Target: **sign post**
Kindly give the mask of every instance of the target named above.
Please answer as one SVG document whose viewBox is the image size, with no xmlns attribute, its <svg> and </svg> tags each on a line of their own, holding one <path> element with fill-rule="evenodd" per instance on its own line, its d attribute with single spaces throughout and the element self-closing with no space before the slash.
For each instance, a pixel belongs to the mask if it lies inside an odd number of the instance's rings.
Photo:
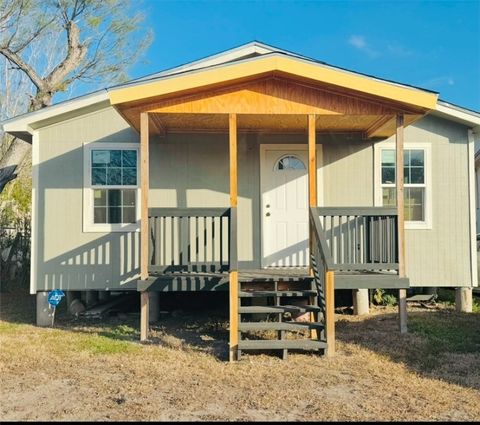
<svg viewBox="0 0 480 425">
<path fill-rule="evenodd" d="M 62 297 L 66 296 L 65 295 L 63 291 L 56 289 L 48 293 L 48 299 L 49 307 L 53 308 L 52 321 L 52 326 L 53 328 L 56 308 L 59 303 L 61 302 Z"/>
</svg>

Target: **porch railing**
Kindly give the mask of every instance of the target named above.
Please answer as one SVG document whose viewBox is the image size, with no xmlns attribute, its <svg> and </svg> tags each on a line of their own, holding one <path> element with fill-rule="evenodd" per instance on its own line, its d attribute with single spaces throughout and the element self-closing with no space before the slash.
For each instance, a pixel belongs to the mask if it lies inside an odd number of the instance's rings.
<svg viewBox="0 0 480 425">
<path fill-rule="evenodd" d="M 333 208 L 310 208 L 310 220 L 313 232 L 312 255 L 318 255 L 318 261 L 322 263 L 327 270 L 335 271 L 378 270 L 398 270 L 397 210 L 393 208 L 373 207 L 355 207 Z"/>
<path fill-rule="evenodd" d="M 191 272 L 221 273 L 237 268 L 237 253 L 236 242 L 237 238 L 236 223 L 237 217 L 236 208 L 150 208 L 149 213 L 149 231 L 150 235 L 149 258 L 149 273 Z"/>
</svg>

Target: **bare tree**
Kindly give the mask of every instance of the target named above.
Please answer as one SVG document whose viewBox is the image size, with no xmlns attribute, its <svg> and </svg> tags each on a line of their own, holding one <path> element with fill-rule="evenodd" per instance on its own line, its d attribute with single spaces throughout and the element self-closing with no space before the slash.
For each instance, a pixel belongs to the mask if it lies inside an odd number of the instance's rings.
<svg viewBox="0 0 480 425">
<path fill-rule="evenodd" d="M 109 84 L 126 79 L 125 70 L 136 61 L 151 41 L 151 31 L 143 31 L 140 26 L 143 16 L 138 13 L 131 14 L 131 0 L 0 0 L 0 53 L 7 61 L 12 70 L 22 73 L 29 81 L 33 89 L 28 103 L 28 110 L 33 111 L 51 105 L 55 93 L 66 91 L 75 82 L 86 83 L 95 87 L 100 83 Z M 0 161 L 0 193 L 8 181 L 14 178 L 15 170 L 30 151 L 30 144 L 14 138 Z M 43 55 L 35 61 L 31 61 L 32 51 L 40 47 Z"/>
</svg>

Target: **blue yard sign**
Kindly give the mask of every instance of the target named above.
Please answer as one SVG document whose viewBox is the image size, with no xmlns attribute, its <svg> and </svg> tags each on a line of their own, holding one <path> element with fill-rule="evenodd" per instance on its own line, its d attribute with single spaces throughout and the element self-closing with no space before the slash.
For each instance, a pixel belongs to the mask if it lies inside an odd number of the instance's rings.
<svg viewBox="0 0 480 425">
<path fill-rule="evenodd" d="M 56 308 L 61 301 L 62 297 L 66 296 L 65 295 L 63 291 L 59 290 L 55 289 L 57 290 L 50 291 L 47 299 L 49 304 L 52 309 L 53 307 L 52 322 L 52 326 L 53 328 Z"/>
<path fill-rule="evenodd" d="M 55 308 L 60 302 L 63 296 L 64 297 L 65 296 L 64 292 L 56 289 L 48 293 L 48 302 L 51 306 Z"/>
</svg>

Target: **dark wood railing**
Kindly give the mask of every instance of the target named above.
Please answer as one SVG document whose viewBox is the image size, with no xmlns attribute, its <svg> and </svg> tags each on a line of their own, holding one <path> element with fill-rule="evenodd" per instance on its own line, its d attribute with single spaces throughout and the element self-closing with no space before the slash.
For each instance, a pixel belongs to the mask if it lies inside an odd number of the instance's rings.
<svg viewBox="0 0 480 425">
<path fill-rule="evenodd" d="M 190 272 L 198 272 L 219 273 L 237 269 L 237 213 L 236 208 L 150 208 L 149 213 L 149 231 L 150 235 L 149 258 L 149 273 Z"/>
<path fill-rule="evenodd" d="M 339 270 L 345 271 L 366 270 L 370 271 L 381 270 L 398 270 L 397 210 L 393 208 L 373 207 L 358 207 L 332 208 L 310 208 L 310 220 L 313 231 L 314 240 L 312 244 L 313 250 L 316 246 L 319 251 L 319 260 L 331 271 Z"/>
</svg>

